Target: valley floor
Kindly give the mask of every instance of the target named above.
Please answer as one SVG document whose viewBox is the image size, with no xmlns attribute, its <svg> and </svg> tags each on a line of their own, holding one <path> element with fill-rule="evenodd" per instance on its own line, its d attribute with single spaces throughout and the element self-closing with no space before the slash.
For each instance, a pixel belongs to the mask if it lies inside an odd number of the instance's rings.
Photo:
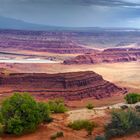
<svg viewBox="0 0 140 140">
<path fill-rule="evenodd" d="M 59 73 L 68 72 L 87 71 L 93 71 L 103 76 L 103 78 L 111 82 L 113 82 L 119 85 L 135 89 L 140 89 L 140 84 L 139 86 L 140 80 L 140 62 L 130 62 L 126 63 L 120 63 L 102 64 L 98 64 L 94 65 L 90 64 L 82 65 L 73 65 L 55 64 L 49 64 L 45 63 L 41 64 L 37 63 L 36 64 L 32 63 L 30 63 L 30 65 L 25 63 L 21 64 L 16 63 L 12 64 L 4 63 L 0 63 L 0 67 L 8 69 L 11 71 L 23 73 Z"/>
</svg>

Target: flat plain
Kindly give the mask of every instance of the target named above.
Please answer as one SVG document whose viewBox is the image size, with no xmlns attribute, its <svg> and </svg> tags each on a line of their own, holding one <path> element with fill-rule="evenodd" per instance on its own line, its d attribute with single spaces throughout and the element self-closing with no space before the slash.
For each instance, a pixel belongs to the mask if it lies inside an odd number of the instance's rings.
<svg viewBox="0 0 140 140">
<path fill-rule="evenodd" d="M 140 89 L 140 84 L 139 86 L 140 80 L 140 62 L 127 62 L 123 63 L 118 63 L 102 64 L 98 64 L 94 65 L 90 64 L 74 65 L 55 64 L 39 63 L 33 64 L 32 62 L 30 65 L 25 63 L 23 64 L 13 63 L 15 64 L 9 64 L 1 63 L 0 67 L 8 69 L 11 71 L 23 73 L 45 73 L 59 73 L 68 72 L 87 71 L 93 71 L 103 76 L 103 78 L 111 82 L 113 82 L 117 84 L 131 88 Z"/>
</svg>

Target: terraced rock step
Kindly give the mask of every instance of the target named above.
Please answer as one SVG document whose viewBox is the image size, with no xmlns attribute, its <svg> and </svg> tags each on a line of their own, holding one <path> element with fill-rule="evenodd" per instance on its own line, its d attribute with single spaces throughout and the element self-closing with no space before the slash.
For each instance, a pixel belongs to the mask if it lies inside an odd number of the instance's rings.
<svg viewBox="0 0 140 140">
<path fill-rule="evenodd" d="M 93 97 L 97 99 L 99 99 L 113 96 L 115 94 L 121 94 L 126 92 L 127 91 L 119 87 L 114 84 L 107 81 L 102 78 L 102 76 L 94 72 L 88 71 L 84 71 L 86 72 L 81 72 L 61 73 L 55 74 L 35 73 L 19 73 L 15 73 L 7 75 L 1 74 L 0 77 L 0 91 L 2 91 L 2 93 L 19 92 L 30 92 L 35 96 L 39 98 L 41 97 L 44 98 L 53 98 L 62 97 L 68 100 L 80 100 L 86 98 Z"/>
</svg>

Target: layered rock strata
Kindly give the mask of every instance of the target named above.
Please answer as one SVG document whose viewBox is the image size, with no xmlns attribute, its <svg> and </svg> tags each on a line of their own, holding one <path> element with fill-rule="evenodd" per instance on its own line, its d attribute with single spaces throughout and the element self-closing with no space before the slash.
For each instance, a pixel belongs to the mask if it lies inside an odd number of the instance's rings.
<svg viewBox="0 0 140 140">
<path fill-rule="evenodd" d="M 110 63 L 121 62 L 125 62 L 136 61 L 140 59 L 140 49 L 107 49 L 100 53 L 88 54 L 79 55 L 74 58 L 65 60 L 64 63 L 65 64 L 89 64 L 106 63 Z"/>
<path fill-rule="evenodd" d="M 126 92 L 127 91 L 119 87 L 114 84 L 107 81 L 102 78 L 102 76 L 96 73 L 90 71 L 86 71 L 84 72 L 73 72 L 69 73 L 49 74 L 42 74 L 38 73 L 34 74 L 28 74 L 22 73 L 20 74 L 18 73 L 6 75 L 1 74 L 0 79 L 0 90 L 4 92 L 1 93 L 20 92 L 29 92 L 38 97 L 49 98 L 60 98 L 60 97 L 64 98 L 68 100 L 80 100 L 86 98 L 95 97 L 93 98 L 99 99 L 103 98 L 110 97 L 116 94 L 122 94 Z"/>
</svg>

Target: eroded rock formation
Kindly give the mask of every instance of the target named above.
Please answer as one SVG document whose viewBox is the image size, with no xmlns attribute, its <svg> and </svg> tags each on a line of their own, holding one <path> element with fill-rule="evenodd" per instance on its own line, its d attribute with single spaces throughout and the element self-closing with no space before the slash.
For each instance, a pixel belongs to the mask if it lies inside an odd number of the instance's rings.
<svg viewBox="0 0 140 140">
<path fill-rule="evenodd" d="M 74 58 L 70 59 L 64 61 L 64 64 L 88 64 L 105 63 L 122 62 L 138 61 L 136 60 L 140 59 L 140 49 L 131 49 L 133 48 L 127 49 L 120 49 L 114 48 L 116 49 L 109 49 L 105 50 L 102 52 L 94 54 L 88 54 L 80 55 Z"/>
<path fill-rule="evenodd" d="M 75 41 L 70 38 L 71 34 L 69 35 L 67 35 L 67 33 L 56 32 L 52 32 L 34 31 L 29 31 L 11 30 L 0 30 L 0 51 L 10 50 L 14 50 L 20 51 L 18 50 L 34 51 L 55 53 L 64 54 L 86 53 L 90 52 L 94 52 L 96 50 L 87 48 L 83 45 L 81 45 Z"/>
<path fill-rule="evenodd" d="M 49 98 L 53 98 L 62 97 L 68 100 L 80 100 L 85 98 L 94 97 L 97 99 L 108 97 L 110 97 L 116 94 L 119 94 L 127 92 L 124 89 L 120 88 L 112 83 L 109 82 L 103 79 L 102 76 L 90 71 L 85 71 L 87 72 L 74 72 L 70 73 L 50 74 L 27 74 L 23 73 L 19 74 L 18 73 L 12 74 L 7 75 L 1 74 L 0 78 L 0 90 L 2 91 L 1 89 L 4 89 L 3 93 L 16 92 L 30 92 L 34 95 L 38 97 Z"/>
</svg>

